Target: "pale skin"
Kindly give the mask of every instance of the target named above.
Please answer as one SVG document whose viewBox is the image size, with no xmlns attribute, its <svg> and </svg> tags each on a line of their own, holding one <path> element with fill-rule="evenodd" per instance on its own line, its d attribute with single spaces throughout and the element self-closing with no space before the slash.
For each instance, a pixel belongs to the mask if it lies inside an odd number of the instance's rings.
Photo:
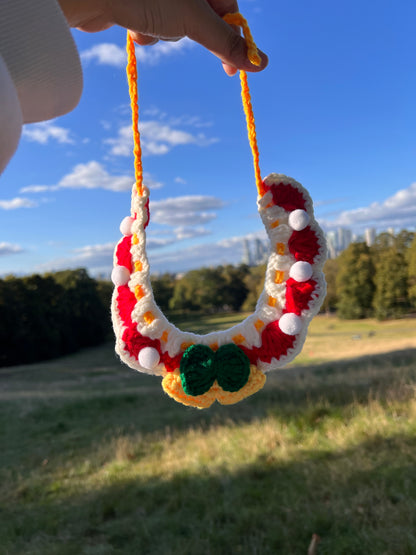
<svg viewBox="0 0 416 555">
<path fill-rule="evenodd" d="M 58 0 L 70 27 L 75 27 L 87 32 L 98 32 L 115 25 L 128 29 L 133 39 L 140 45 L 149 45 L 161 40 L 176 40 L 186 36 L 204 46 L 220 59 L 227 74 L 234 75 L 239 69 L 256 72 L 265 68 L 267 64 L 267 56 L 260 50 L 261 63 L 258 67 L 251 64 L 247 57 L 247 51 L 244 39 L 241 37 L 238 29 L 225 23 L 221 18 L 227 13 L 239 11 L 237 1 L 233 0 Z"/>
</svg>

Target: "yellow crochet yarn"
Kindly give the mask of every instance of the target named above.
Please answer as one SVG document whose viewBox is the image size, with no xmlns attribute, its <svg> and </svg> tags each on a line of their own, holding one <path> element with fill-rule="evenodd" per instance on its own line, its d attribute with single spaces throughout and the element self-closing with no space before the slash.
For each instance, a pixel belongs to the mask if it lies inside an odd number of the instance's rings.
<svg viewBox="0 0 416 555">
<path fill-rule="evenodd" d="M 202 395 L 196 396 L 191 396 L 186 394 L 183 389 L 178 369 L 174 372 L 166 374 L 162 382 L 163 390 L 170 396 L 177 401 L 185 405 L 200 408 L 209 408 L 216 400 L 223 405 L 230 405 L 236 403 L 260 390 L 264 386 L 266 379 L 265 374 L 258 369 L 255 365 L 251 365 L 249 379 L 245 386 L 238 391 L 234 392 L 224 391 L 218 384 L 216 380 L 209 391 Z"/>
</svg>

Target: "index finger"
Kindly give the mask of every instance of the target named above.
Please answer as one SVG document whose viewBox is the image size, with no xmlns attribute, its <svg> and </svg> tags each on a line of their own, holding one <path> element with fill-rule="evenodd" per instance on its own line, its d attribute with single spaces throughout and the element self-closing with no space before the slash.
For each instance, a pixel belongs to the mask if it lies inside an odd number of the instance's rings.
<svg viewBox="0 0 416 555">
<path fill-rule="evenodd" d="M 247 56 L 247 49 L 246 42 L 234 28 L 223 21 L 222 16 L 211 7 L 212 2 L 221 7 L 218 10 L 225 15 L 230 7 L 237 4 L 229 0 L 220 1 L 220 0 L 201 1 L 192 3 L 192 13 L 187 22 L 186 32 L 189 37 L 204 46 L 219 58 L 228 67 L 250 71 L 260 71 L 266 67 L 268 61 L 266 56 L 263 52 L 259 51 L 261 62 L 259 66 L 252 65 Z M 203 21 L 203 26 L 199 23 Z"/>
<path fill-rule="evenodd" d="M 234 13 L 239 11 L 238 3 L 234 0 L 207 0 L 211 7 L 220 17 L 224 17 L 228 13 Z M 227 75 L 231 76 L 235 75 L 238 70 L 235 66 L 230 65 L 223 61 L 223 68 Z M 231 25 L 235 32 L 239 34 L 240 30 L 238 26 Z"/>
</svg>

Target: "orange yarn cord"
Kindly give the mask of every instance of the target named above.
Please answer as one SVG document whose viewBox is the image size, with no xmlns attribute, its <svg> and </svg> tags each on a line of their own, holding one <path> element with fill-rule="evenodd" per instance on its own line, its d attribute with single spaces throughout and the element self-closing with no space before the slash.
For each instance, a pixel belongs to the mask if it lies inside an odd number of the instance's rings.
<svg viewBox="0 0 416 555">
<path fill-rule="evenodd" d="M 126 48 L 128 61 L 126 70 L 128 82 L 132 114 L 132 124 L 134 143 L 134 147 L 133 151 L 134 155 L 134 162 L 136 186 L 137 192 L 140 197 L 143 193 L 143 176 L 141 144 L 140 139 L 140 134 L 138 126 L 138 99 L 137 76 L 137 66 L 134 42 L 128 31 L 127 36 L 127 44 Z"/>
<path fill-rule="evenodd" d="M 249 142 L 253 157 L 256 185 L 259 195 L 263 195 L 265 191 L 262 180 L 259 164 L 259 154 L 257 142 L 255 122 L 251 101 L 246 72 L 240 69 L 241 94 L 243 106 L 246 119 Z M 239 13 L 229 13 L 223 18 L 226 23 L 236 25 L 242 28 L 247 47 L 247 55 L 251 63 L 257 66 L 262 62 L 247 22 L 245 18 Z"/>
<path fill-rule="evenodd" d="M 136 185 L 137 191 L 141 197 L 143 193 L 143 173 L 141 155 L 140 135 L 138 127 L 138 102 L 137 79 L 137 64 L 136 60 L 134 42 L 129 33 L 127 33 L 127 51 L 128 61 L 126 70 L 127 74 L 132 113 L 132 125 L 134 141 L 134 161 Z M 256 185 L 259 195 L 262 196 L 265 192 L 261 176 L 259 164 L 259 153 L 258 149 L 255 122 L 246 72 L 240 69 L 241 94 L 244 112 L 245 113 L 249 142 L 252 152 Z M 251 63 L 257 66 L 261 64 L 261 59 L 259 55 L 246 19 L 239 12 L 226 14 L 223 18 L 226 23 L 239 26 L 243 29 L 243 33 L 247 46 L 247 55 Z"/>
</svg>

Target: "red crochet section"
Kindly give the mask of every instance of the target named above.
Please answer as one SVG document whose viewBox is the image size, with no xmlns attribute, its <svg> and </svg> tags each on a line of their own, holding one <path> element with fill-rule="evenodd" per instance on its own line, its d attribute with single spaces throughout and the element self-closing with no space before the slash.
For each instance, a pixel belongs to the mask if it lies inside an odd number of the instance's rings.
<svg viewBox="0 0 416 555">
<path fill-rule="evenodd" d="M 134 308 L 136 302 L 136 298 L 127 285 L 123 285 L 118 287 L 117 292 L 117 305 L 118 309 L 123 325 L 127 326 L 131 326 L 133 323 L 131 318 L 131 314 Z"/>
<path fill-rule="evenodd" d="M 258 361 L 259 355 L 258 357 L 259 348 L 255 347 L 251 348 L 246 347 L 242 345 L 239 345 L 239 347 L 245 354 L 248 358 L 250 362 L 250 364 L 256 365 Z"/>
<path fill-rule="evenodd" d="M 133 270 L 130 251 L 131 247 L 131 242 L 132 236 L 125 236 L 122 240 L 118 245 L 116 255 L 118 265 L 126 267 L 131 274 Z"/>
<path fill-rule="evenodd" d="M 165 366 L 166 371 L 171 372 L 172 372 L 178 368 L 179 368 L 183 353 L 180 353 L 174 357 L 170 357 L 170 355 L 166 352 L 161 355 L 161 361 Z"/>
<path fill-rule="evenodd" d="M 259 359 L 269 364 L 273 358 L 279 359 L 281 356 L 285 356 L 288 352 L 288 350 L 294 347 L 296 337 L 287 335 L 281 331 L 277 320 L 268 324 L 262 333 L 262 344 L 260 348 L 255 347 L 249 349 L 239 344 L 239 346 L 247 356 L 249 359 L 251 364 L 257 364 Z"/>
<path fill-rule="evenodd" d="M 306 201 L 301 192 L 296 188 L 289 184 L 280 183 L 278 184 L 273 184 L 268 188 L 272 192 L 273 200 L 274 204 L 279 206 L 290 212 L 297 209 L 301 209 L 305 210 Z"/>
<path fill-rule="evenodd" d="M 280 328 L 277 320 L 267 325 L 262 334 L 262 344 L 259 350 L 259 356 L 260 360 L 270 363 L 273 358 L 279 359 L 281 356 L 285 356 L 290 348 L 293 348 L 296 338 L 295 336 L 290 336 L 283 333 Z"/>
<path fill-rule="evenodd" d="M 313 263 L 315 258 L 319 253 L 319 245 L 317 236 L 310 226 L 307 226 L 306 228 L 300 231 L 294 230 L 288 242 L 288 248 L 297 261 L 305 261 L 311 264 Z"/>
<path fill-rule="evenodd" d="M 314 280 L 309 280 L 305 282 L 298 282 L 291 278 L 289 278 L 286 283 L 286 305 L 285 312 L 295 313 L 296 315 L 300 315 L 303 310 L 308 309 L 312 296 L 317 284 Z"/>
<path fill-rule="evenodd" d="M 129 354 L 137 359 L 140 351 L 145 347 L 152 347 L 156 349 L 160 353 L 160 341 L 156 339 L 154 340 L 147 337 L 142 336 L 133 325 L 125 329 L 123 333 L 122 339 L 126 345 L 126 349 L 129 353 Z"/>
<path fill-rule="evenodd" d="M 161 354 L 160 340 L 153 340 L 140 334 L 137 330 L 136 325 L 131 319 L 131 315 L 136 303 L 136 298 L 127 285 L 124 286 L 119 286 L 117 290 L 117 306 L 122 323 L 126 328 L 123 333 L 122 339 L 126 345 L 126 349 L 130 355 L 137 359 L 140 350 L 145 347 L 153 347 Z"/>
<path fill-rule="evenodd" d="M 143 227 L 144 227 L 145 230 L 146 228 L 149 224 L 150 220 L 150 214 L 149 203 L 150 199 L 148 198 L 144 206 L 144 210 L 145 210 L 147 216 L 147 220 Z"/>
</svg>

